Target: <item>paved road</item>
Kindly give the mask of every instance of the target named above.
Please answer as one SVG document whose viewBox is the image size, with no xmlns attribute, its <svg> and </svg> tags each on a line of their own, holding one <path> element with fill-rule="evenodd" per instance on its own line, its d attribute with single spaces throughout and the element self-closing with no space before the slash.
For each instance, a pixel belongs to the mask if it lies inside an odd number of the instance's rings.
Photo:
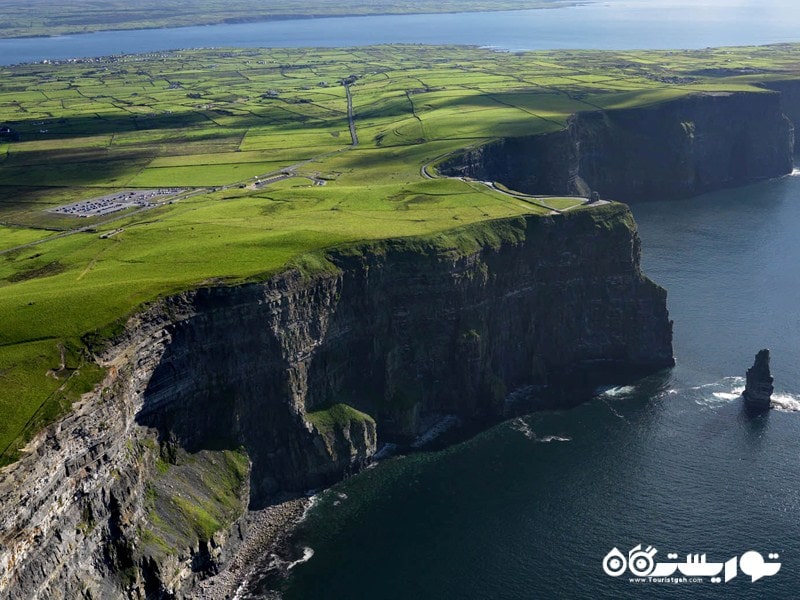
<svg viewBox="0 0 800 600">
<path fill-rule="evenodd" d="M 580 206 L 584 206 L 592 203 L 591 199 L 581 196 L 568 196 L 534 195 L 517 192 L 513 192 L 502 189 L 497 186 L 496 182 L 475 180 L 462 177 L 450 177 L 439 175 L 432 175 L 429 170 L 433 163 L 440 161 L 448 155 L 443 155 L 433 159 L 421 167 L 420 172 L 421 176 L 427 179 L 444 178 L 455 179 L 469 184 L 474 183 L 482 185 L 494 191 L 509 197 L 527 202 L 550 210 L 554 213 L 562 213 L 571 210 Z M 582 201 L 582 203 L 568 208 L 560 209 L 548 205 L 546 201 L 549 198 L 568 198 Z M 608 200 L 598 200 L 594 205 L 609 204 Z"/>
<path fill-rule="evenodd" d="M 352 96 L 349 83 L 344 83 L 345 91 L 346 89 L 348 119 L 352 143 L 352 147 L 358 146 L 359 142 L 354 120 L 354 114 L 352 100 Z"/>
</svg>

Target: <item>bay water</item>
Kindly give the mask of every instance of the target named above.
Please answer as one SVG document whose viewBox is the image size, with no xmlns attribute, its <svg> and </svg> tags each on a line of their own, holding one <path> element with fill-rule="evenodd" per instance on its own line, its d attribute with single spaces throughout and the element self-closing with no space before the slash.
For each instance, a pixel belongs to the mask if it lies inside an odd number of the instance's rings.
<svg viewBox="0 0 800 600">
<path fill-rule="evenodd" d="M 800 22 L 800 3 L 789 0 L 600 0 L 578 5 L 551 9 L 499 12 L 323 18 L 157 29 L 103 32 L 42 38 L 0 39 L 0 65 L 47 60 L 60 60 L 122 54 L 157 52 L 174 49 L 248 47 L 345 47 L 395 43 L 476 45 L 511 51 L 545 49 L 693 49 L 714 46 L 767 44 L 797 41 Z"/>
</svg>

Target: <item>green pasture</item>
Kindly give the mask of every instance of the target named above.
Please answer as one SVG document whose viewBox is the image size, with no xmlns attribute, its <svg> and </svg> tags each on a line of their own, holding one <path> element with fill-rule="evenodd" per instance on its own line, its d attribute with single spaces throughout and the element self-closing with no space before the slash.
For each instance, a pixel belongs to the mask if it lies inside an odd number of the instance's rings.
<svg viewBox="0 0 800 600">
<path fill-rule="evenodd" d="M 149 165 L 128 181 L 125 185 L 136 188 L 161 187 L 173 187 L 222 186 L 234 182 L 253 178 L 263 174 L 279 171 L 285 166 L 287 162 L 230 162 L 232 163 L 200 164 L 177 166 L 164 166 L 160 167 Z"/>
<path fill-rule="evenodd" d="M 0 251 L 9 248 L 29 243 L 46 238 L 53 233 L 35 229 L 12 227 L 5 227 L 0 225 Z"/>
</svg>

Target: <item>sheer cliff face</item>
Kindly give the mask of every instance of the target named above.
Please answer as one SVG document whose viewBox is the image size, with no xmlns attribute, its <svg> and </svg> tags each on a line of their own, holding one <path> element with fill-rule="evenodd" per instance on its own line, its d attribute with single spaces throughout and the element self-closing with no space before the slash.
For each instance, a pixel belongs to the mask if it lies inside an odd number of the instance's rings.
<svg viewBox="0 0 800 600">
<path fill-rule="evenodd" d="M 644 108 L 577 113 L 572 117 L 564 131 L 538 136 L 500 140 L 444 163 L 440 168 L 444 173 L 499 181 L 514 189 L 528 193 L 585 195 L 594 190 L 604 197 L 627 202 L 684 197 L 791 173 L 794 147 L 794 128 L 791 120 L 785 116 L 780 93 L 703 93 Z"/>
<path fill-rule="evenodd" d="M 785 81 L 773 81 L 762 84 L 765 88 L 779 92 L 781 101 L 781 108 L 785 115 L 789 118 L 793 125 L 796 132 L 800 126 L 800 80 L 787 80 Z M 794 139 L 795 145 L 795 154 L 800 150 L 800 135 L 795 133 Z"/>
<path fill-rule="evenodd" d="M 198 290 L 160 302 L 129 322 L 128 332 L 102 359 L 111 368 L 101 391 L 86 397 L 74 414 L 32 442 L 29 455 L 3 472 L 0 488 L 0 592 L 11 598 L 73 598 L 86 589 L 103 598 L 167 590 L 181 594 L 204 572 L 213 571 L 239 537 L 226 530 L 174 553 L 166 563 L 152 552 L 145 532 L 154 492 L 155 462 L 176 448 L 200 454 L 244 447 L 251 460 L 249 506 L 262 507 L 279 491 L 296 491 L 329 484 L 368 461 L 381 441 L 408 442 L 446 414 L 478 424 L 503 415 L 505 394 L 524 384 L 541 383 L 589 363 L 655 369 L 673 364 L 665 291 L 644 277 L 639 270 L 639 243 L 629 211 L 619 204 L 560 215 L 482 223 L 448 237 L 457 250 L 415 241 L 375 244 L 330 255 L 334 267 L 311 277 L 291 271 L 260 284 Z M 346 410 L 327 409 L 346 403 Z"/>
<path fill-rule="evenodd" d="M 371 454 L 376 440 L 356 422 L 348 435 L 359 440 L 352 451 L 340 451 L 334 461 L 318 450 L 318 435 L 301 424 L 304 413 L 343 403 L 374 418 L 379 441 L 409 442 L 437 420 L 451 414 L 467 421 L 488 420 L 502 416 L 505 393 L 588 362 L 613 361 L 626 366 L 659 367 L 672 365 L 671 332 L 665 306 L 665 292 L 639 273 L 639 245 L 626 207 L 616 205 L 550 218 L 535 218 L 477 226 L 478 236 L 489 236 L 498 247 L 484 245 L 474 251 L 439 251 L 402 242 L 331 256 L 338 272 L 303 280 L 289 274 L 266 284 L 204 291 L 192 298 L 194 316 L 172 327 L 172 341 L 148 385 L 138 419 L 194 450 L 215 439 L 230 446 L 245 445 L 253 462 L 252 501 L 257 505 L 279 490 L 301 490 L 330 483 Z"/>
</svg>

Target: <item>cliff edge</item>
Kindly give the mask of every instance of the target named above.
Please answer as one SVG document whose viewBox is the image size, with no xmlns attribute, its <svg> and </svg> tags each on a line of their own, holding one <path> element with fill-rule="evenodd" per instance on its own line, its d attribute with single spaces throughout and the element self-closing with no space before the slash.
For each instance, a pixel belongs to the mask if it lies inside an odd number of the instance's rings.
<svg viewBox="0 0 800 600">
<path fill-rule="evenodd" d="M 439 167 L 441 174 L 501 182 L 514 190 L 531 194 L 588 196 L 597 191 L 600 196 L 626 202 L 680 198 L 784 175 L 792 171 L 794 150 L 794 124 L 784 113 L 794 103 L 788 93 L 798 89 L 787 84 L 780 87 L 783 92 L 705 92 L 645 107 L 579 112 L 570 118 L 564 130 L 542 135 L 502 139 L 446 160 Z"/>
<path fill-rule="evenodd" d="M 640 273 L 640 244 L 631 215 L 625 205 L 611 204 L 557 215 L 485 222 L 425 239 L 404 239 L 338 249 L 260 283 L 201 289 L 162 300 L 129 321 L 126 331 L 97 358 L 109 369 L 102 387 L 83 398 L 74 413 L 33 439 L 20 462 L 3 470 L 0 490 L 0 589 L 7 598 L 142 597 L 184 597 L 198 581 L 219 570 L 244 536 L 244 511 L 270 505 L 279 496 L 329 484 L 366 464 L 383 441 L 410 444 L 445 418 L 479 426 L 504 416 L 508 394 L 523 385 L 551 383 L 595 368 L 656 370 L 674 364 L 665 291 Z"/>
</svg>

